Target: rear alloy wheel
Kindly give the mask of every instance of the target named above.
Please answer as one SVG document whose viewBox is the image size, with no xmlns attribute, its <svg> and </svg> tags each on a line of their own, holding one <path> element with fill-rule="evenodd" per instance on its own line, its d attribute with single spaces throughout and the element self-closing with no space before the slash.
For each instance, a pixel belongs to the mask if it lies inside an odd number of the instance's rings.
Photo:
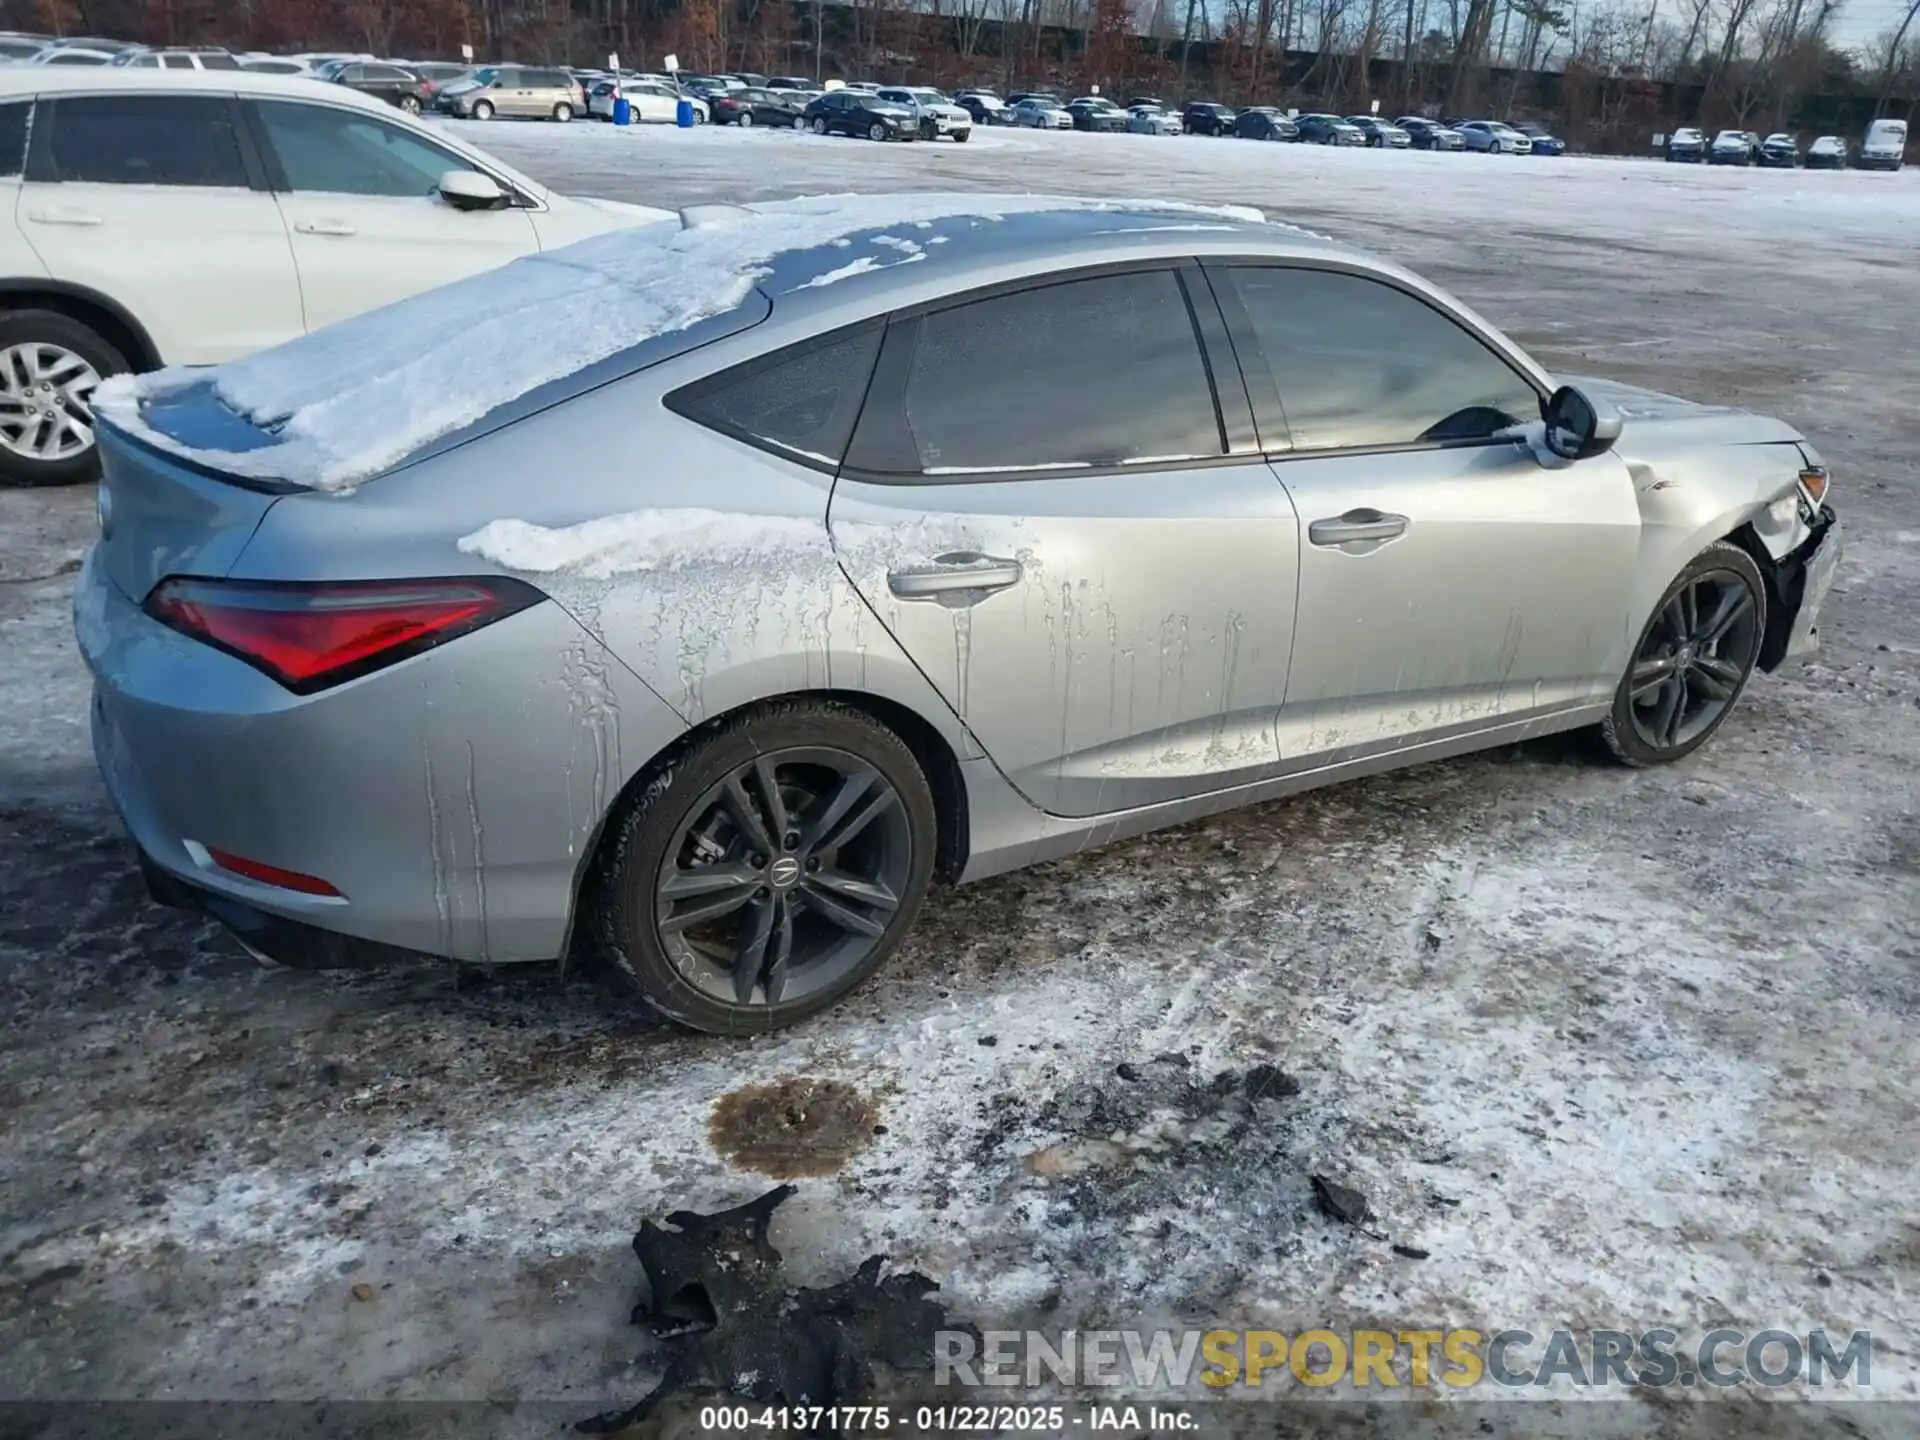
<svg viewBox="0 0 1920 1440">
<path fill-rule="evenodd" d="M 417 116 L 421 110 L 421 102 L 416 96 L 408 95 L 402 97 L 398 106 L 407 114 Z"/>
<path fill-rule="evenodd" d="M 567 123 L 571 121 L 574 113 L 573 107 L 565 102 L 560 102 L 553 107 L 551 118 L 557 123 Z"/>
<path fill-rule="evenodd" d="M 932 794 L 913 754 L 895 734 L 862 712 L 830 702 L 789 702 L 733 720 L 691 746 L 615 824 L 608 861 L 600 877 L 599 934 L 615 982 L 676 1021 L 714 1034 L 774 1030 L 829 1007 L 875 973 L 909 929 L 931 881 L 936 829 Z"/>
<path fill-rule="evenodd" d="M 82 483 L 97 478 L 99 471 L 90 401 L 101 379 L 131 369 L 125 357 L 88 327 L 65 315 L 45 310 L 0 311 L 0 485 L 39 486 Z"/>
<path fill-rule="evenodd" d="M 886 126 L 876 121 L 868 129 L 868 138 L 873 141 L 878 142 L 884 141 L 887 136 Z"/>
<path fill-rule="evenodd" d="M 752 111 L 743 109 L 740 114 L 737 123 L 742 128 L 750 128 L 754 123 Z"/>
<path fill-rule="evenodd" d="M 1646 628 L 1600 733 L 1615 756 L 1628 765 L 1643 766 L 1678 760 L 1704 744 L 1732 711 L 1757 663 L 1766 627 L 1766 589 L 1754 559 L 1738 546 L 1720 541 L 1698 555 L 1667 590 Z"/>
</svg>

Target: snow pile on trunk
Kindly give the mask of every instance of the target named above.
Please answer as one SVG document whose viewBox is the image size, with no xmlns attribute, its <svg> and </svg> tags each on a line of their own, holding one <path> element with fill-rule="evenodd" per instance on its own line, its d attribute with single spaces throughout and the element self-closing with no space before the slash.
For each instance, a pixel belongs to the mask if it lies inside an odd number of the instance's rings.
<svg viewBox="0 0 1920 1440">
<path fill-rule="evenodd" d="M 432 290 L 213 370 L 217 398 L 258 426 L 273 431 L 280 443 L 247 452 L 199 452 L 146 424 L 141 404 L 204 378 L 206 371 L 175 366 L 144 377 L 118 377 L 99 386 L 92 404 L 108 421 L 154 445 L 216 468 L 321 489 L 345 489 L 506 403 L 651 338 L 680 331 L 739 306 L 776 257 L 833 243 L 864 231 L 968 217 L 990 222 L 1014 213 L 1071 210 L 1195 213 L 1242 221 L 1265 219 L 1257 210 L 1157 202 L 1095 201 L 1060 197 L 927 193 L 878 197 L 824 196 L 760 205 L 734 223 L 686 228 L 660 224 L 613 232 Z"/>
</svg>

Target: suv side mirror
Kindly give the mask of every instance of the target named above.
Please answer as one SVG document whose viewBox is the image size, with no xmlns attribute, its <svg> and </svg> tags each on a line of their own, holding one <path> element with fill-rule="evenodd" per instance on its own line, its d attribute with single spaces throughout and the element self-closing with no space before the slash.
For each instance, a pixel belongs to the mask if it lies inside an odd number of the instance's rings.
<svg viewBox="0 0 1920 1440">
<path fill-rule="evenodd" d="M 1623 429 L 1620 415 L 1610 407 L 1596 403 L 1575 387 L 1561 385 L 1542 406 L 1546 446 L 1554 455 L 1569 461 L 1589 458 L 1610 450 Z"/>
<path fill-rule="evenodd" d="M 452 207 L 467 211 L 488 210 L 505 208 L 510 202 L 509 197 L 491 177 L 473 170 L 451 170 L 442 175 L 437 187 L 438 194 Z"/>
</svg>

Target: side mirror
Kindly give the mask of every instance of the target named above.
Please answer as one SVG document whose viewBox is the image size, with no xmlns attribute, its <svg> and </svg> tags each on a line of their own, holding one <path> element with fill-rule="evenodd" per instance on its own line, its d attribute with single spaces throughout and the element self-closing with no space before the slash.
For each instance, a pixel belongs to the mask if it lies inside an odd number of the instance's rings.
<svg viewBox="0 0 1920 1440">
<path fill-rule="evenodd" d="M 451 170 L 442 175 L 437 188 L 439 195 L 454 208 L 467 211 L 488 210 L 505 208 L 509 202 L 509 197 L 492 178 L 480 172 L 469 170 Z"/>
<path fill-rule="evenodd" d="M 1610 407 L 1599 405 L 1573 386 L 1560 386 L 1542 407 L 1546 446 L 1552 454 L 1569 461 L 1589 458 L 1609 451 L 1619 436 L 1623 427 L 1620 415 Z"/>
</svg>

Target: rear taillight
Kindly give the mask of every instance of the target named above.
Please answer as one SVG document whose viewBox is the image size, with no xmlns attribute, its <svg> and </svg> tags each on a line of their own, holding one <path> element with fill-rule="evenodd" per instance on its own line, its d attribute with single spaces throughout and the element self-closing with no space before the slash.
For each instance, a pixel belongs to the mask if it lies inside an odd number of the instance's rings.
<svg viewBox="0 0 1920 1440">
<path fill-rule="evenodd" d="M 145 612 L 167 626 L 248 662 L 296 694 L 310 694 L 378 670 L 537 604 L 543 596 L 521 581 L 497 577 L 437 578 L 395 581 L 331 582 L 256 582 L 174 577 L 161 582 L 146 598 Z"/>
</svg>

